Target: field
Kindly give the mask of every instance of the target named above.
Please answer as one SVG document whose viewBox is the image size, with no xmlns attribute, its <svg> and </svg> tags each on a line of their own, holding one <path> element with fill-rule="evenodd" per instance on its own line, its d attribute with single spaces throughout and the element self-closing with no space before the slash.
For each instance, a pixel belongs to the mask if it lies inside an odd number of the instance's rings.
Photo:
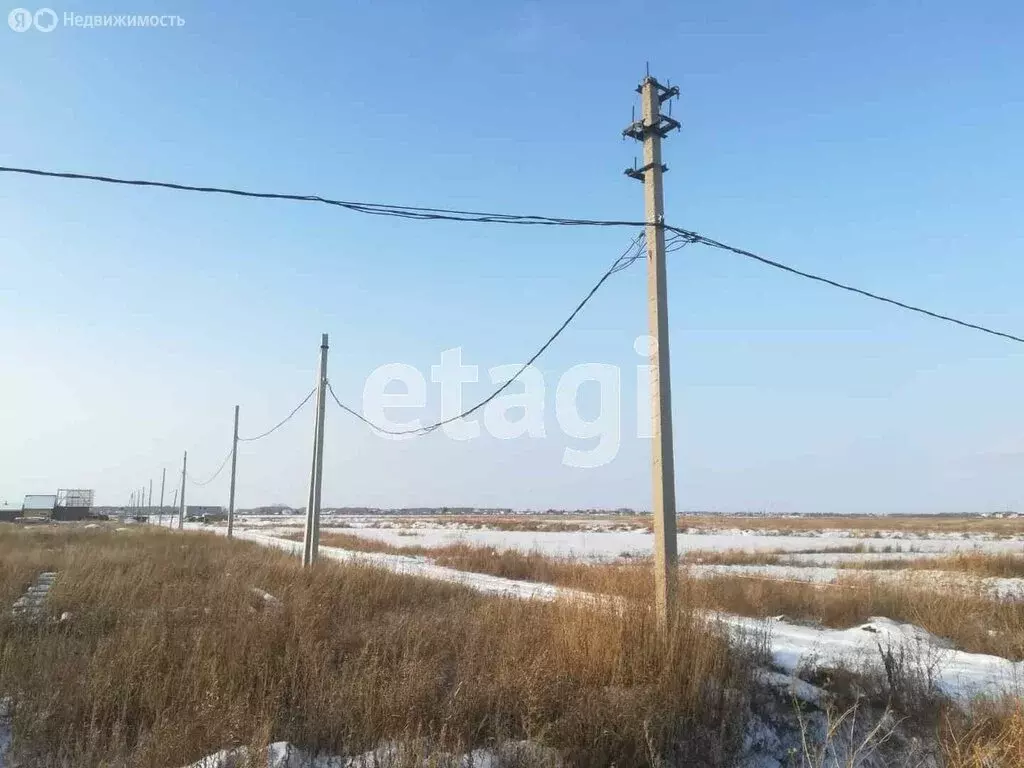
<svg viewBox="0 0 1024 768">
<path fill-rule="evenodd" d="M 811 534 L 709 531 L 683 554 L 677 611 L 669 627 L 661 628 L 650 609 L 651 575 L 641 543 L 625 557 L 608 555 L 625 537 L 648 536 L 643 530 L 615 530 L 621 520 L 559 522 L 594 526 L 585 530 L 510 530 L 450 519 L 326 519 L 318 567 L 304 571 L 293 555 L 302 532 L 290 519 L 241 519 L 238 540 L 227 541 L 215 525 L 181 532 L 142 525 L 0 526 L 0 597 L 11 606 L 48 572 L 56 574 L 32 613 L 4 611 L 0 624 L 0 765 L 203 766 L 390 765 L 713 765 L 745 767 L 844 765 L 1023 766 L 1024 601 L 987 580 L 1020 581 L 1022 543 L 1008 529 L 905 533 L 899 540 L 857 536 L 840 530 Z M 782 578 L 779 569 L 837 572 L 831 581 Z M 566 553 L 566 537 L 586 535 L 598 552 Z"/>
</svg>

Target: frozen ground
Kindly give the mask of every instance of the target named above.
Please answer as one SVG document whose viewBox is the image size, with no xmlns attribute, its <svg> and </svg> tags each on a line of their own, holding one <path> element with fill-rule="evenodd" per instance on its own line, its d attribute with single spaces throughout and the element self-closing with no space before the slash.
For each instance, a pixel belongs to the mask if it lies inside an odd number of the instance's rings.
<svg viewBox="0 0 1024 768">
<path fill-rule="evenodd" d="M 552 556 L 594 560 L 611 560 L 625 555 L 642 556 L 652 553 L 653 535 L 642 528 L 631 530 L 608 530 L 624 522 L 610 519 L 592 521 L 593 529 L 582 531 L 507 531 L 470 528 L 456 520 L 440 519 L 421 519 L 405 525 L 391 518 L 340 516 L 322 518 L 322 528 L 327 532 L 334 526 L 345 526 L 340 531 L 383 541 L 396 546 L 416 545 L 431 548 L 462 542 L 482 546 L 540 552 Z M 1024 539 L 999 539 L 984 535 L 969 535 L 937 537 L 919 534 L 879 537 L 856 536 L 852 531 L 833 531 L 795 535 L 777 535 L 736 528 L 704 533 L 681 533 L 678 537 L 679 551 L 700 550 L 725 551 L 729 550 L 806 552 L 864 546 L 866 553 L 795 554 L 794 558 L 810 558 L 824 564 L 830 558 L 854 560 L 863 557 L 902 556 L 885 550 L 912 552 L 918 556 L 979 549 L 990 552 L 1023 551 Z M 301 516 L 275 516 L 262 518 L 240 518 L 237 524 L 240 529 L 259 529 L 271 533 L 295 532 L 304 522 Z"/>
<path fill-rule="evenodd" d="M 964 590 L 977 590 L 997 599 L 1019 600 L 1024 599 L 1024 578 L 976 577 L 969 574 L 946 571 L 915 569 L 893 570 L 863 570 L 808 566 L 776 565 L 697 565 L 688 567 L 691 574 L 701 577 L 721 575 L 781 580 L 823 584 L 834 584 L 844 580 L 848 583 L 837 585 L 856 589 L 856 580 L 873 579 L 917 585 L 940 586 Z"/>
<path fill-rule="evenodd" d="M 887 539 L 851 537 L 844 532 L 782 536 L 738 530 L 708 534 L 679 534 L 679 551 L 708 551 L 785 552 L 780 563 L 769 565 L 693 565 L 690 572 L 698 576 L 727 575 L 829 584 L 859 576 L 883 579 L 910 579 L 940 582 L 953 588 L 979 590 L 1005 599 L 1024 599 L 1024 578 L 975 578 L 965 574 L 920 570 L 859 571 L 834 567 L 842 564 L 939 556 L 957 552 L 1024 552 L 1024 540 L 965 537 Z M 417 546 L 430 549 L 458 543 L 507 549 L 596 562 L 650 555 L 654 537 L 645 530 L 541 531 L 502 531 L 438 526 L 449 521 L 433 519 L 413 528 L 397 526 L 396 521 L 383 519 L 384 523 L 397 527 L 379 528 L 383 518 L 345 516 L 341 519 L 347 527 L 336 530 L 400 547 Z M 240 519 L 235 528 L 241 533 L 252 533 L 279 538 L 301 530 L 299 516 Z M 437 567 L 419 558 L 402 558 L 403 568 L 425 570 L 430 576 Z M 323 520 L 324 532 L 329 534 L 334 517 Z M 865 551 L 851 552 L 828 550 L 847 549 L 855 545 Z M 225 526 L 204 526 L 222 533 Z M 174 518 L 163 521 L 165 525 L 175 525 Z"/>
<path fill-rule="evenodd" d="M 866 625 L 846 630 L 821 629 L 772 620 L 768 621 L 720 614 L 718 619 L 742 633 L 767 633 L 769 647 L 776 667 L 791 674 L 802 666 L 828 666 L 843 663 L 860 669 L 881 664 L 880 648 L 906 648 L 916 658 L 927 659 L 942 691 L 953 698 L 968 699 L 978 694 L 995 694 L 1001 691 L 1024 696 L 1024 662 L 1012 662 L 1000 657 L 968 653 L 950 648 L 947 642 L 932 636 L 920 628 L 883 618 L 873 618 Z M 592 595 L 550 585 L 510 580 L 488 575 L 464 572 L 437 566 L 423 559 L 390 554 L 357 552 L 321 546 L 321 556 L 348 562 L 362 562 L 406 574 L 458 583 L 486 593 L 545 600 L 561 598 L 594 600 Z M 301 543 L 256 532 L 244 532 L 238 537 L 293 552 L 300 551 Z"/>
</svg>

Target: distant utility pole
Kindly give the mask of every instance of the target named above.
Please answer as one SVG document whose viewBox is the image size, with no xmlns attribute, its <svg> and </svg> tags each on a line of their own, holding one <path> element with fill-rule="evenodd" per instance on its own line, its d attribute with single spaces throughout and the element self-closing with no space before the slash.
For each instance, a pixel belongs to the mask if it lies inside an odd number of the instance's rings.
<svg viewBox="0 0 1024 768">
<path fill-rule="evenodd" d="M 311 477 L 304 537 L 303 565 L 309 568 L 316 560 L 318 555 L 323 459 L 324 431 L 327 379 L 328 334 L 323 333 L 320 351 L 320 362 L 317 383 L 316 412 Z"/>
<path fill-rule="evenodd" d="M 183 524 L 185 513 L 186 496 L 185 491 L 186 487 L 187 467 L 187 451 L 185 451 L 183 457 L 179 509 L 178 530 L 183 529 Z"/>
<path fill-rule="evenodd" d="M 165 495 L 166 470 L 165 466 L 162 470 L 162 475 L 160 495 L 160 505 L 158 515 L 158 525 L 162 525 L 162 515 L 164 507 Z"/>
<path fill-rule="evenodd" d="M 147 513 L 151 511 L 152 507 L 153 495 L 153 482 L 152 477 L 149 481 L 148 501 L 147 506 Z"/>
<path fill-rule="evenodd" d="M 239 415 L 239 406 L 236 404 L 234 412 L 233 449 L 232 448 L 231 469 L 230 489 L 229 498 L 228 521 L 227 537 L 231 538 L 233 534 L 233 521 L 235 509 L 236 474 L 237 462 L 238 435 Z"/>
<path fill-rule="evenodd" d="M 680 128 L 679 122 L 660 112 L 662 104 L 679 95 L 679 88 L 662 86 L 649 72 L 637 90 L 641 96 L 641 119 L 632 123 L 622 134 L 643 143 L 643 167 L 626 169 L 626 174 L 643 182 L 644 190 L 648 276 L 648 308 L 649 334 L 656 340 L 650 352 L 652 411 L 652 460 L 655 575 L 657 609 L 663 622 L 667 623 L 675 597 L 677 581 L 677 551 L 676 510 L 670 380 L 669 339 L 667 307 L 666 262 L 663 197 L 663 174 L 668 170 L 661 160 L 661 141 L 669 131 Z"/>
</svg>

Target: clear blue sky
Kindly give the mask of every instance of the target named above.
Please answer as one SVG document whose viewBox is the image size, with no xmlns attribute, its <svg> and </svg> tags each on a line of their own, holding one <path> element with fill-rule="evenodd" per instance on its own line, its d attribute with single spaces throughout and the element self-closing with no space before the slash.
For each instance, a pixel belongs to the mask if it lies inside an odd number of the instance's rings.
<svg viewBox="0 0 1024 768">
<path fill-rule="evenodd" d="M 640 218 L 641 189 L 622 174 L 637 149 L 621 139 L 645 65 L 683 90 L 674 112 L 684 127 L 665 144 L 667 220 L 810 270 L 1020 334 L 1024 329 L 1023 50 L 1021 4 L 744 2 L 434 3 L 137 3 L 129 7 L 53 6 L 58 13 L 176 13 L 187 21 L 181 29 L 57 29 L 48 34 L 0 29 L 1 164 L 237 186 L 377 201 L 583 217 Z M 66 486 L 95 487 L 103 503 L 118 503 L 166 466 L 171 486 L 184 448 L 198 477 L 213 471 L 229 446 L 232 405 L 242 405 L 242 433 L 258 432 L 284 415 L 312 386 L 320 332 L 331 333 L 331 378 L 340 396 L 357 403 L 367 374 L 382 363 L 409 362 L 427 375 L 444 349 L 462 345 L 464 360 L 482 366 L 522 362 L 562 319 L 628 240 L 626 231 L 511 228 L 377 219 L 320 207 L 2 176 L 0 190 L 0 501 Z M 692 247 L 671 256 L 670 301 L 680 508 L 796 511 L 952 511 L 1024 508 L 1024 348 L 803 282 L 721 252 Z M 648 506 L 650 444 L 634 435 L 634 338 L 646 331 L 643 264 L 615 277 L 540 363 L 548 381 L 548 438 L 457 442 L 439 434 L 402 444 L 379 439 L 335 410 L 328 411 L 325 504 L 338 505 Z M 587 443 L 559 435 L 552 407 L 559 374 L 583 361 L 623 366 L 623 447 L 610 465 L 590 471 L 561 466 L 562 449 Z M 304 503 L 313 413 L 308 409 L 282 431 L 241 451 L 239 503 Z M 226 503 L 226 482 L 189 492 L 195 503 Z M 438 409 L 438 388 L 428 383 L 428 416 Z"/>
</svg>

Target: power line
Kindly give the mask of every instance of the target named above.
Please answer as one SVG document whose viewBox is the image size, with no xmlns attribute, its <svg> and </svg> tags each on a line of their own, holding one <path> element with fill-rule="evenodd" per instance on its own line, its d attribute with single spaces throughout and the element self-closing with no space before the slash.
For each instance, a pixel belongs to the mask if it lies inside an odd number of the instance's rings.
<svg viewBox="0 0 1024 768">
<path fill-rule="evenodd" d="M 271 434 L 281 427 L 293 418 L 298 412 L 310 399 L 315 392 L 315 387 L 306 396 L 285 418 L 269 430 L 257 436 L 249 438 L 238 438 L 239 442 L 252 442 L 263 438 Z M 191 476 L 186 473 L 188 480 L 194 485 L 201 487 L 211 484 L 221 473 L 225 468 L 232 455 L 233 450 L 227 454 L 214 474 L 208 479 L 201 481 L 197 481 Z"/>
<path fill-rule="evenodd" d="M 212 483 L 217 478 L 227 465 L 228 460 L 231 458 L 233 451 L 229 451 L 215 473 L 209 478 L 203 481 L 197 481 L 186 473 L 188 480 L 194 485 L 200 487 L 206 486 Z"/>
<path fill-rule="evenodd" d="M 256 441 L 268 436 L 284 425 L 294 417 L 298 412 L 310 399 L 316 391 L 315 387 L 305 397 L 286 417 L 270 429 L 256 436 L 247 438 L 239 437 L 238 442 L 251 442 Z"/>
<path fill-rule="evenodd" d="M 1024 343 L 1024 338 L 1005 332 L 983 326 L 923 308 L 846 284 L 812 273 L 807 272 L 759 255 L 712 239 L 694 232 L 667 225 L 666 230 L 671 231 L 692 242 L 727 251 L 751 259 L 768 266 L 817 282 L 935 319 L 1019 343 Z"/>
<path fill-rule="evenodd" d="M 257 192 L 225 187 L 201 186 L 159 181 L 130 179 L 98 175 L 50 171 L 29 168 L 0 166 L 0 172 L 70 180 L 80 180 L 141 187 L 155 187 L 181 191 L 230 195 L 239 197 L 319 203 L 371 215 L 391 216 L 410 219 L 549 226 L 646 227 L 648 223 L 635 221 L 568 218 L 533 215 L 509 214 L 340 200 L 314 195 Z M 791 274 L 932 318 L 1023 344 L 1024 338 L 959 319 L 817 275 L 715 240 L 694 232 L 660 222 L 655 225 L 682 237 L 686 241 L 668 250 L 675 250 L 687 243 L 698 243 L 737 254 Z"/>
<path fill-rule="evenodd" d="M 623 220 L 586 219 L 544 216 L 527 214 L 509 214 L 441 208 L 422 207 L 340 200 L 313 195 L 261 192 L 224 187 L 202 186 L 161 181 L 130 179 L 101 175 L 49 171 L 38 169 L 0 166 L 0 172 L 28 175 L 40 177 L 89 181 L 128 186 L 164 188 L 173 190 L 227 195 L 250 198 L 318 203 L 342 208 L 360 213 L 423 220 L 437 220 L 524 225 L 558 226 L 645 227 L 644 222 Z"/>
<path fill-rule="evenodd" d="M 485 398 L 470 408 L 457 415 L 437 421 L 427 426 L 403 430 L 393 430 L 377 425 L 355 410 L 341 402 L 328 380 L 328 390 L 335 402 L 342 410 L 366 424 L 376 431 L 387 435 L 422 435 L 430 433 L 440 427 L 471 415 L 492 401 L 520 377 L 524 371 L 542 355 L 570 324 L 608 278 L 627 267 L 643 256 L 645 238 L 643 232 L 635 237 L 627 248 L 610 266 L 565 320 L 546 341 L 514 375 Z"/>
</svg>

